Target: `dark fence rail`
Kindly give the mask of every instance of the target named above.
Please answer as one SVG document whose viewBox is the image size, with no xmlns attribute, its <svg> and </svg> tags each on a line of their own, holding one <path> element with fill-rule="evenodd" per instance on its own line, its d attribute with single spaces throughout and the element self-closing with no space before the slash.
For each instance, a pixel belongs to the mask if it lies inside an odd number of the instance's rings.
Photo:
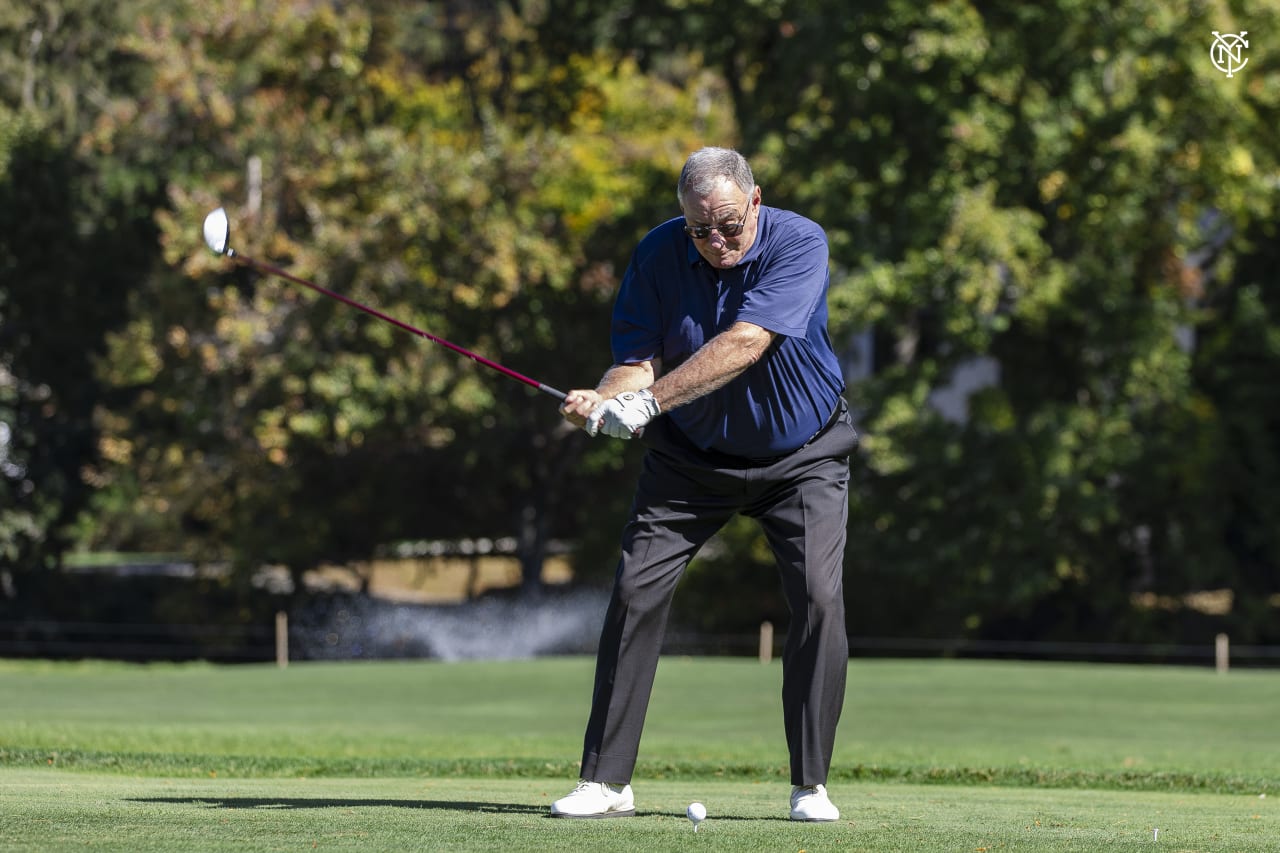
<svg viewBox="0 0 1280 853">
<path fill-rule="evenodd" d="M 1220 635 L 1208 638 L 1204 644 L 1151 644 L 1104 642 L 988 640 L 958 638 L 848 637 L 850 656 L 854 658 L 924 657 L 1044 660 L 1189 664 L 1210 663 L 1222 668 L 1226 663 L 1259 666 L 1280 665 L 1280 646 L 1232 644 Z M 770 643 L 757 634 L 709 635 L 671 633 L 663 648 L 666 654 L 708 654 L 777 656 L 782 648 L 782 636 Z"/>
<path fill-rule="evenodd" d="M 1093 642 L 1043 641 L 1026 642 L 955 639 L 912 639 L 850 638 L 851 651 L 872 654 L 883 652 L 898 654 L 926 654 L 944 656 L 1029 657 L 1046 657 L 1083 660 L 1100 659 L 1148 659 L 1215 660 L 1219 653 L 1214 637 L 1202 644 L 1148 644 Z M 1230 644 L 1229 653 L 1232 660 L 1251 661 L 1280 661 L 1280 646 Z"/>
<path fill-rule="evenodd" d="M 314 628 L 291 628 L 282 615 L 272 624 L 129 624 L 92 622 L 20 621 L 0 622 L 0 657 L 62 659 L 94 658 L 139 661 L 278 662 L 342 658 L 345 642 L 316 647 Z M 1221 635 L 1202 644 L 1159 644 L 977 640 L 961 639 L 849 637 L 850 653 L 853 658 L 926 657 L 1166 663 L 1190 665 L 1209 664 L 1225 669 L 1226 664 L 1263 667 L 1280 665 L 1280 646 L 1229 644 Z M 768 661 L 781 654 L 784 637 L 762 627 L 762 633 L 713 635 L 675 631 L 668 633 L 663 651 L 669 655 L 756 656 Z M 360 658 L 436 657 L 420 645 L 406 648 L 370 648 L 366 642 Z M 526 655 L 510 644 L 491 656 L 478 651 L 473 657 L 530 657 L 547 652 L 531 648 Z M 551 653 L 594 653 L 594 636 L 584 645 Z M 332 642 L 335 626 L 327 627 Z"/>
<path fill-rule="evenodd" d="M 48 621 L 26 621 L 22 622 L 0 622 L 0 657 L 93 658 L 131 660 L 210 660 L 228 662 L 266 661 L 275 659 L 275 631 L 271 625 L 76 623 Z"/>
</svg>

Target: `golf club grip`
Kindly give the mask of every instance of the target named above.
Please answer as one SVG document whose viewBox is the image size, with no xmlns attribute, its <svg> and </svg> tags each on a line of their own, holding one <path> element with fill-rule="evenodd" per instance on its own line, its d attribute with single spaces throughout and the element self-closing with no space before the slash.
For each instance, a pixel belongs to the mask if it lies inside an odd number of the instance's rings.
<svg viewBox="0 0 1280 853">
<path fill-rule="evenodd" d="M 227 252 L 232 259 L 266 274 L 278 277 L 325 295 L 409 332 L 424 338 L 549 395 L 562 402 L 567 398 L 565 393 L 479 355 L 449 341 L 401 321 L 382 312 L 274 266 L 235 252 Z"/>
</svg>

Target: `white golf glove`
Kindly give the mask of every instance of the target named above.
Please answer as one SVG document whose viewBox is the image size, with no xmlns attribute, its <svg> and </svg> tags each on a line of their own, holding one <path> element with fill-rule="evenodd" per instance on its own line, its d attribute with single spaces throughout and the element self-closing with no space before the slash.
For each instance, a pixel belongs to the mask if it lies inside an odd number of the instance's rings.
<svg viewBox="0 0 1280 853">
<path fill-rule="evenodd" d="M 649 422 L 661 412 L 659 405 L 651 392 L 646 389 L 636 392 L 625 392 L 605 402 L 592 411 L 586 420 L 585 429 L 593 437 L 599 432 L 615 438 L 630 439 L 638 435 Z"/>
</svg>

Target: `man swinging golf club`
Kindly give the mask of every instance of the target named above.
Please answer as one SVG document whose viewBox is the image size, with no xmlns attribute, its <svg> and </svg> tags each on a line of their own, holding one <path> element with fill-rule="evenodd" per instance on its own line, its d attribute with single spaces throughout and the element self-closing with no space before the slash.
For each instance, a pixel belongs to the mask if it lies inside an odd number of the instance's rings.
<svg viewBox="0 0 1280 853">
<path fill-rule="evenodd" d="M 590 434 L 641 440 L 647 447 L 601 636 L 578 786 L 551 806 L 552 816 L 571 818 L 622 817 L 636 813 L 631 781 L 672 597 L 678 580 L 699 548 L 738 512 L 759 521 L 776 558 L 791 616 L 783 657 L 783 713 L 792 785 L 789 816 L 796 821 L 835 821 L 840 815 L 825 789 L 844 694 L 848 657 L 842 582 L 848 501 L 849 457 L 859 441 L 842 396 L 844 381 L 827 333 L 828 246 L 821 226 L 790 211 L 764 206 L 748 162 L 736 151 L 707 147 L 690 155 L 678 180 L 677 197 L 683 215 L 657 226 L 640 241 L 624 276 L 613 312 L 611 338 L 614 361 L 594 390 L 570 390 L 561 409 L 564 417 Z"/>
</svg>

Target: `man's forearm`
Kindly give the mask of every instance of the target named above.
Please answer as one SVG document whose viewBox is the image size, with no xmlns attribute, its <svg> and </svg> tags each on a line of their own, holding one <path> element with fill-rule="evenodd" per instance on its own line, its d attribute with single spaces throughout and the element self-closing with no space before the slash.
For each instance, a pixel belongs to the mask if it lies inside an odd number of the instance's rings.
<svg viewBox="0 0 1280 853">
<path fill-rule="evenodd" d="M 602 399 L 609 399 L 628 391 L 639 391 L 652 385 L 658 374 L 654 361 L 634 364 L 616 364 L 607 370 L 595 389 Z"/>
<path fill-rule="evenodd" d="M 613 365 L 593 391 L 570 391 L 562 411 L 571 422 L 584 427 L 591 436 L 602 433 L 615 438 L 630 439 L 642 434 L 647 424 L 657 415 L 716 390 L 738 376 L 762 357 L 772 344 L 776 335 L 752 323 L 738 322 L 703 345 L 690 358 L 669 374 L 663 375 L 660 361 Z"/>
<path fill-rule="evenodd" d="M 666 411 L 710 393 L 731 381 L 760 359 L 772 344 L 777 335 L 753 324 L 740 322 L 710 340 L 675 370 L 657 379 L 649 388 L 662 410 Z"/>
</svg>

